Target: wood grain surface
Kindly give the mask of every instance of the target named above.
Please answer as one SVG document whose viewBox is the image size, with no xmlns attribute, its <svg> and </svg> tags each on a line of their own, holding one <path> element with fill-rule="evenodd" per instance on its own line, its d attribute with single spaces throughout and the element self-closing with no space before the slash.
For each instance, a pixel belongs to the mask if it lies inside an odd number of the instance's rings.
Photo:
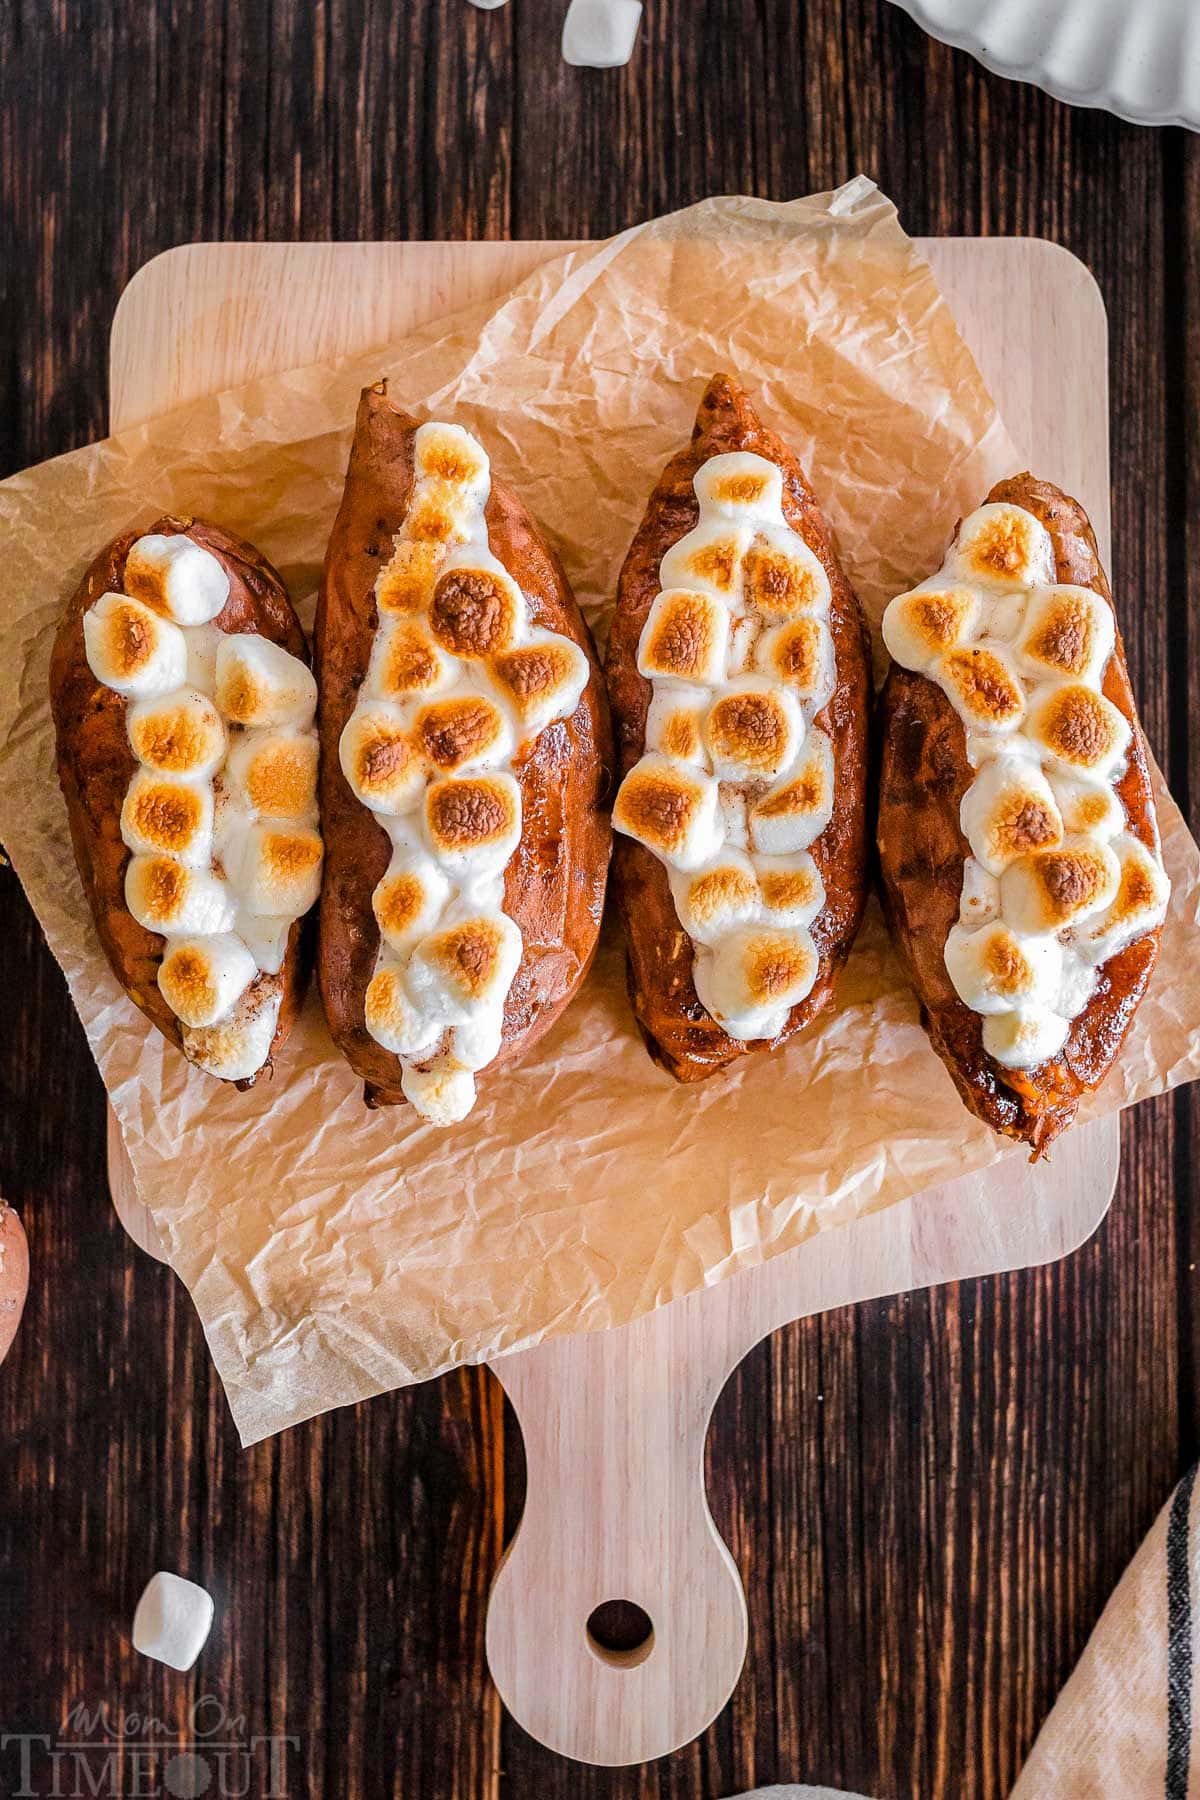
<svg viewBox="0 0 1200 1800">
<path fill-rule="evenodd" d="M 782 1330 L 743 1364 L 719 1403 L 708 1445 L 710 1504 L 746 1581 L 753 1622 L 748 1667 L 729 1707 L 696 1745 L 641 1771 L 587 1770 L 552 1757 L 504 1718 L 483 1669 L 483 1600 L 524 1493 L 521 1447 L 492 1378 L 472 1371 L 299 1428 L 282 1440 L 240 1452 L 186 1295 L 127 1241 L 104 1196 L 104 1099 L 61 981 L 10 874 L 0 878 L 8 1027 L 0 1036 L 0 1190 L 23 1214 L 34 1268 L 26 1319 L 0 1375 L 0 1733 L 60 1734 L 73 1704 L 156 1717 L 184 1740 L 193 1697 L 212 1693 L 255 1734 L 290 1734 L 287 1794 L 487 1800 L 713 1800 L 759 1782 L 809 1777 L 893 1800 L 999 1800 L 1123 1566 L 1197 1443 L 1196 1229 L 1189 1210 L 1200 1108 L 1187 1090 L 1128 1119 L 1121 1188 L 1099 1236 L 1064 1264 L 838 1312 Z M 1110 313 L 1116 590 L 1146 727 L 1186 812 L 1200 766 L 1188 694 L 1199 690 L 1200 142 L 1064 107 L 931 42 L 888 0 L 650 0 L 632 67 L 607 74 L 566 68 L 558 59 L 559 0 L 517 0 L 490 14 L 453 0 L 153 0 L 0 0 L 0 472 L 73 447 L 104 430 L 107 331 L 121 287 L 155 251 L 196 238 L 592 236 L 720 190 L 791 196 L 868 169 L 895 198 L 910 232 L 1048 234 L 1090 263 Z M 180 1678 L 134 1657 L 123 1636 L 143 1581 L 159 1565 L 206 1582 L 218 1599 L 218 1624 L 196 1676 Z M 0 1790 L 16 1788 L 13 1746 L 0 1753 Z"/>
</svg>

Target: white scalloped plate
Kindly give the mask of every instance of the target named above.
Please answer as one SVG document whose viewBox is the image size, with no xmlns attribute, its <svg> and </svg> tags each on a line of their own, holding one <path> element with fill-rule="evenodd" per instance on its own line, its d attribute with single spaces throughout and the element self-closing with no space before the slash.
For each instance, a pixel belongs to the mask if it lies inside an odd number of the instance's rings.
<svg viewBox="0 0 1200 1800">
<path fill-rule="evenodd" d="M 1200 131 L 1200 0 L 896 0 L 923 28 L 942 41 L 970 52 L 995 73 L 1036 84 L 1066 102 L 1109 110 L 1131 121 L 1154 125 L 1179 124 Z"/>
</svg>

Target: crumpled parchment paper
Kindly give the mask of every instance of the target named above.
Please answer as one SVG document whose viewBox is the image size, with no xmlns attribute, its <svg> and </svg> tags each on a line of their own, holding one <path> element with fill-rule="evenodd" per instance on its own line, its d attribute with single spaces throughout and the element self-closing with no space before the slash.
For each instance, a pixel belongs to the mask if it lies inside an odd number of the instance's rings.
<svg viewBox="0 0 1200 1800">
<path fill-rule="evenodd" d="M 780 205 L 746 198 L 710 201 L 541 266 L 506 298 L 436 320 L 382 353 L 253 382 L 0 483 L 5 569 L 0 592 L 0 835 L 64 972 L 120 1123 L 139 1188 L 197 1307 L 244 1442 L 329 1408 L 566 1331 L 609 1327 L 797 1244 L 811 1233 L 997 1159 L 1007 1147 L 965 1112 L 918 1024 L 916 1008 L 873 904 L 829 1017 L 779 1055 L 747 1058 L 724 1077 L 683 1090 L 648 1060 L 625 999 L 622 949 L 610 922 L 592 976 L 562 1022 L 517 1068 L 481 1078 L 479 1106 L 461 1127 L 438 1133 L 405 1109 L 365 1111 L 358 1082 L 332 1049 L 314 994 L 271 1079 L 242 1095 L 190 1068 L 125 999 L 98 949 L 72 857 L 55 772 L 46 686 L 50 647 L 60 609 L 94 554 L 116 532 L 165 510 L 205 514 L 253 540 L 281 567 L 297 599 L 312 593 L 341 488 L 358 389 L 384 373 L 405 405 L 474 430 L 553 540 L 601 637 L 621 560 L 661 465 L 688 435 L 703 381 L 718 368 L 736 372 L 805 463 L 837 532 L 848 573 L 874 622 L 889 596 L 936 567 L 956 518 L 1020 462 L 930 273 L 883 196 L 861 178 L 835 194 Z M 1160 820 L 1175 893 L 1158 974 L 1121 1059 L 1092 1110 L 1120 1107 L 1200 1072 L 1200 988 L 1192 933 L 1200 898 L 1200 858 L 1177 809 L 1164 795 Z"/>
</svg>

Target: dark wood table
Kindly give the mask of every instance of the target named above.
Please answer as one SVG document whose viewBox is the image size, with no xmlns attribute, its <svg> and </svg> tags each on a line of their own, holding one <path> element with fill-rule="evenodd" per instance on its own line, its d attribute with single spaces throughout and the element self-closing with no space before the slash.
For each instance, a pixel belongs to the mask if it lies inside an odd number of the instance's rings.
<svg viewBox="0 0 1200 1800">
<path fill-rule="evenodd" d="M 523 1500 L 522 1448 L 493 1378 L 473 1370 L 318 1421 L 242 1453 L 184 1289 L 128 1243 L 106 1200 L 103 1095 L 63 983 L 10 872 L 1 876 L 0 1187 L 25 1218 L 35 1270 L 27 1317 L 0 1381 L 0 1731 L 77 1744 L 89 1725 L 71 1707 L 153 1715 L 184 1740 L 195 1695 L 214 1694 L 248 1735 L 290 1735 L 285 1793 L 440 1800 L 722 1796 L 761 1782 L 810 1778 L 893 1800 L 1002 1797 L 1112 1587 L 1197 1443 L 1196 1229 L 1190 1205 L 1200 1107 L 1186 1090 L 1126 1119 L 1122 1178 L 1109 1221 L 1087 1247 L 1060 1266 L 864 1305 L 782 1330 L 744 1363 L 718 1406 L 708 1449 L 711 1507 L 745 1577 L 753 1621 L 749 1660 L 734 1699 L 703 1739 L 659 1765 L 622 1772 L 590 1770 L 553 1758 L 504 1716 L 483 1662 L 484 1597 Z M 568 70 L 557 53 L 563 0 L 521 0 L 484 14 L 457 0 L 0 0 L 0 473 L 73 448 L 105 431 L 107 329 L 121 288 L 148 257 L 177 242 L 207 238 L 593 237 L 718 191 L 791 197 L 869 170 L 895 199 L 911 233 L 1031 233 L 1060 240 L 1094 270 L 1110 312 L 1116 588 L 1147 728 L 1185 812 L 1199 774 L 1200 731 L 1188 702 L 1200 678 L 1200 141 L 1064 107 L 931 42 L 886 0 L 649 0 L 636 61 L 619 73 Z M 124 1639 L 143 1580 L 159 1565 L 195 1576 L 218 1596 L 218 1623 L 197 1675 L 180 1678 L 133 1655 Z M 0 1753 L 0 1791 L 17 1792 L 19 1744 Z M 51 1793 L 51 1761 L 32 1747 L 33 1792 Z M 126 1716 L 126 1751 L 145 1741 Z"/>
</svg>

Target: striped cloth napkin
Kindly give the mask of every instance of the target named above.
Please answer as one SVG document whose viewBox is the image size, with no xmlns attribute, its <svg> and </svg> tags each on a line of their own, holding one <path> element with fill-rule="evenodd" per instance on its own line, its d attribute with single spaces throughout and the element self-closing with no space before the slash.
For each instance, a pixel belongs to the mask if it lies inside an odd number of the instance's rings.
<svg viewBox="0 0 1200 1800">
<path fill-rule="evenodd" d="M 1193 1687 L 1200 1644 L 1200 1543 L 1195 1468 L 1177 1487 L 1106 1607 L 1074 1673 L 1046 1721 L 1009 1800 L 1200 1800 L 1200 1745 L 1194 1745 Z M 803 1785 L 765 1788 L 738 1800 L 867 1800 L 862 1796 Z"/>
</svg>

